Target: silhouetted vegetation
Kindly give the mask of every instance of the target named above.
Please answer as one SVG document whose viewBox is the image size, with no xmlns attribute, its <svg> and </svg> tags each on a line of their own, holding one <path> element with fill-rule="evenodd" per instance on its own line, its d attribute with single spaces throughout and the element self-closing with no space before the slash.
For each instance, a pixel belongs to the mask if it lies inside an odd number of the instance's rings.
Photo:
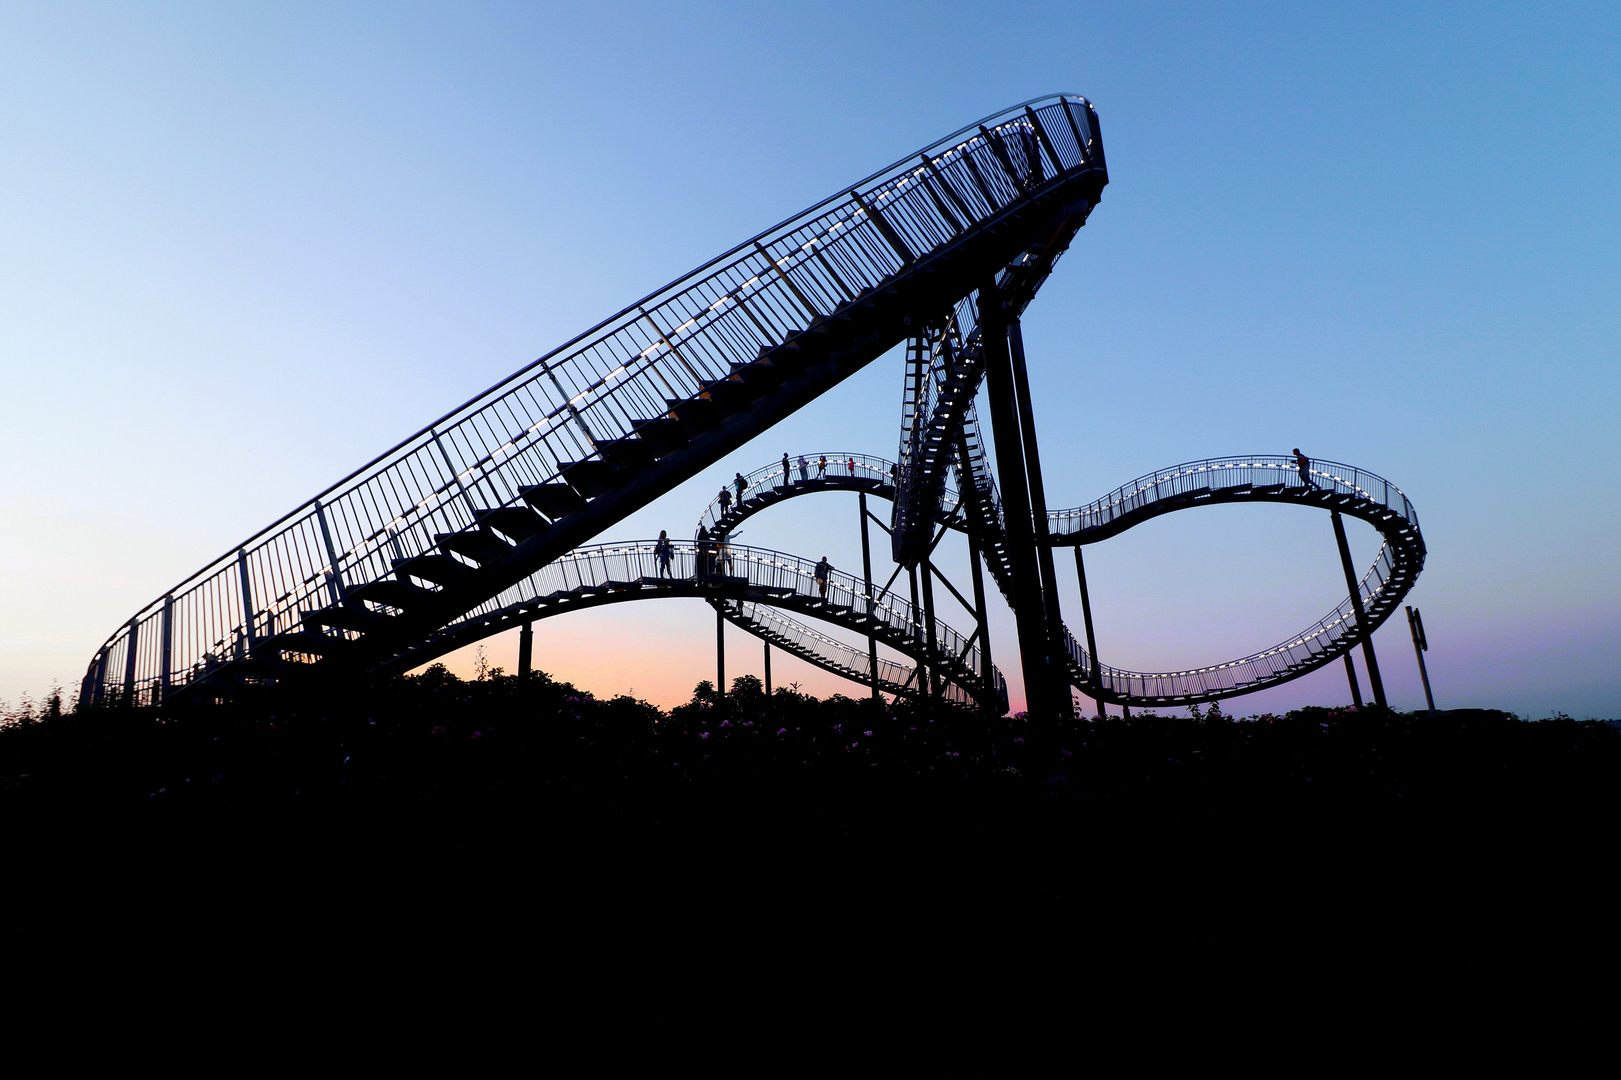
<svg viewBox="0 0 1621 1080">
<path fill-rule="evenodd" d="M 381 911 L 407 894 L 420 903 L 467 903 L 470 887 L 487 902 L 590 879 L 580 867 L 609 864 L 664 876 L 701 865 L 734 873 L 768 860 L 784 865 L 854 857 L 897 869 L 999 859 L 1010 887 L 1065 894 L 1108 859 L 1207 858 L 1218 851 L 1276 863 L 1359 845 L 1388 852 L 1538 844 L 1606 824 L 1621 802 L 1621 738 L 1612 724 L 1558 717 L 1532 722 L 1485 710 L 1427 716 L 1320 708 L 1235 720 L 1213 708 L 1187 715 L 1045 723 L 835 696 L 822 700 L 782 687 L 768 698 L 755 677 L 738 677 L 722 700 L 708 682 L 670 713 L 625 696 L 604 700 L 540 674 L 523 680 L 494 669 L 468 682 L 437 666 L 419 676 L 298 699 L 270 695 L 225 706 L 180 703 L 160 713 L 116 707 L 65 713 L 57 702 L 13 712 L 0 736 L 0 797 L 17 881 L 75 881 L 93 866 L 110 874 L 208 876 L 325 896 L 336 888 L 377 888 L 363 903 Z"/>
</svg>

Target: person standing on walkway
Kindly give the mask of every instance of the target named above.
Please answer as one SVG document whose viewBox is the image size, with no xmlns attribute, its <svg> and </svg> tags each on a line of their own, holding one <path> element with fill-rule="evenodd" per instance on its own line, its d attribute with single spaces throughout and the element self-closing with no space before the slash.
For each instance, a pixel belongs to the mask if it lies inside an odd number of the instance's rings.
<svg viewBox="0 0 1621 1080">
<path fill-rule="evenodd" d="M 1311 460 L 1302 453 L 1299 447 L 1292 449 L 1300 479 L 1307 488 L 1316 488 L 1317 486 L 1311 478 Z"/>
<path fill-rule="evenodd" d="M 825 599 L 827 594 L 828 580 L 831 566 L 825 554 L 814 568 L 814 576 L 821 598 Z"/>
<path fill-rule="evenodd" d="M 825 455 L 819 456 L 818 467 L 818 473 L 817 478 L 821 479 L 825 477 L 827 465 L 827 459 Z"/>
<path fill-rule="evenodd" d="M 802 454 L 798 458 L 798 468 L 802 483 L 809 480 L 808 471 L 808 463 L 806 458 Z"/>
<path fill-rule="evenodd" d="M 659 538 L 654 547 L 654 552 L 658 568 L 658 577 L 663 578 L 671 578 L 671 564 L 674 554 L 673 544 L 668 538 L 666 530 L 661 530 Z"/>
<path fill-rule="evenodd" d="M 695 538 L 696 555 L 695 564 L 695 577 L 700 579 L 714 575 L 713 562 L 714 558 L 708 532 L 701 524 L 697 530 Z"/>
<path fill-rule="evenodd" d="M 736 500 L 739 506 L 742 504 L 744 492 L 747 486 L 747 482 L 742 476 L 740 472 L 734 474 L 734 479 L 733 483 L 736 489 L 737 495 Z"/>
<path fill-rule="evenodd" d="M 789 455 L 785 451 L 782 456 L 782 486 L 785 488 L 791 484 L 790 465 Z"/>
<path fill-rule="evenodd" d="M 846 462 L 846 466 L 848 475 L 853 478 L 855 477 L 855 463 L 853 457 L 849 457 Z"/>
</svg>

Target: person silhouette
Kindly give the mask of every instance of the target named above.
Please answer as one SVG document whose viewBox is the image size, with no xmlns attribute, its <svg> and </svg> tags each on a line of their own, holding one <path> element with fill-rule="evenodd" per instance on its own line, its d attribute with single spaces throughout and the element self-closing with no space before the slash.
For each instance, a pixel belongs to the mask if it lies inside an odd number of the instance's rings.
<svg viewBox="0 0 1621 1080">
<path fill-rule="evenodd" d="M 825 554 L 816 565 L 814 571 L 814 577 L 822 598 L 826 599 L 829 574 L 831 566 Z"/>
<path fill-rule="evenodd" d="M 666 530 L 661 530 L 658 540 L 654 547 L 654 553 L 658 567 L 658 577 L 663 578 L 672 577 L 671 570 L 671 564 L 674 554 L 673 544 L 668 538 Z"/>
<path fill-rule="evenodd" d="M 782 456 L 782 486 L 786 487 L 791 483 L 789 455 L 785 451 Z"/>
<path fill-rule="evenodd" d="M 1315 489 L 1317 486 L 1311 478 L 1311 462 L 1297 446 L 1293 451 L 1299 477 L 1302 482 L 1306 487 Z"/>
<path fill-rule="evenodd" d="M 809 466 L 806 458 L 802 455 L 798 457 L 798 468 L 802 483 L 809 480 L 808 471 Z"/>
</svg>

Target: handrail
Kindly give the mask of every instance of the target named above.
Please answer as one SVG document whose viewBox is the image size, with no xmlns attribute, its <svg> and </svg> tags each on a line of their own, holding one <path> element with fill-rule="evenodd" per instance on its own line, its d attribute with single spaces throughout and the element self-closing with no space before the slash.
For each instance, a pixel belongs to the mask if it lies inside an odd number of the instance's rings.
<svg viewBox="0 0 1621 1080">
<path fill-rule="evenodd" d="M 744 242 L 578 335 L 447 413 L 252 536 L 145 606 L 105 641 L 86 674 L 95 696 L 116 685 L 161 696 L 175 674 L 208 657 L 237 659 L 359 585 L 392 577 L 394 562 L 434 551 L 439 537 L 475 527 L 477 511 L 517 504 L 520 486 L 558 480 L 565 465 L 601 455 L 601 446 L 632 435 L 640 423 L 665 414 L 670 402 L 695 397 L 711 382 L 883 284 L 908 267 L 908 253 L 934 252 L 1009 213 L 1033 192 L 1103 167 L 1095 114 L 1083 98 L 1060 95 L 1031 100 L 963 128 Z M 1034 140 L 1031 116 L 1042 117 L 1048 140 Z M 960 212 L 942 211 L 941 183 Z"/>
</svg>

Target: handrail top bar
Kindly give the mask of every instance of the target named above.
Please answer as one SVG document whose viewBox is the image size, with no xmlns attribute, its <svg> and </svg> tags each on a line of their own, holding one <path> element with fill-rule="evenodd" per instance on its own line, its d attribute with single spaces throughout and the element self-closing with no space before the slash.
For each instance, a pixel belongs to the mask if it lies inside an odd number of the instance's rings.
<svg viewBox="0 0 1621 1080">
<path fill-rule="evenodd" d="M 231 545 L 222 556 L 215 558 L 136 611 L 133 618 L 138 620 L 161 605 L 163 595 L 172 595 L 218 569 L 218 564 L 233 558 L 236 550 L 243 549 L 311 508 L 324 498 L 499 390 L 652 301 L 793 224 L 849 196 L 854 191 L 905 168 L 933 148 L 970 134 L 975 135 L 990 122 L 1024 118 L 1023 110 L 1038 104 L 1077 103 L 1090 109 L 1091 101 L 1072 92 L 1057 92 L 1038 96 L 992 113 L 920 148 L 854 183 L 842 186 L 836 193 L 762 231 L 614 313 L 433 420 L 237 544 Z M 101 647 L 110 646 L 121 636 L 123 625 L 106 639 Z"/>
</svg>

